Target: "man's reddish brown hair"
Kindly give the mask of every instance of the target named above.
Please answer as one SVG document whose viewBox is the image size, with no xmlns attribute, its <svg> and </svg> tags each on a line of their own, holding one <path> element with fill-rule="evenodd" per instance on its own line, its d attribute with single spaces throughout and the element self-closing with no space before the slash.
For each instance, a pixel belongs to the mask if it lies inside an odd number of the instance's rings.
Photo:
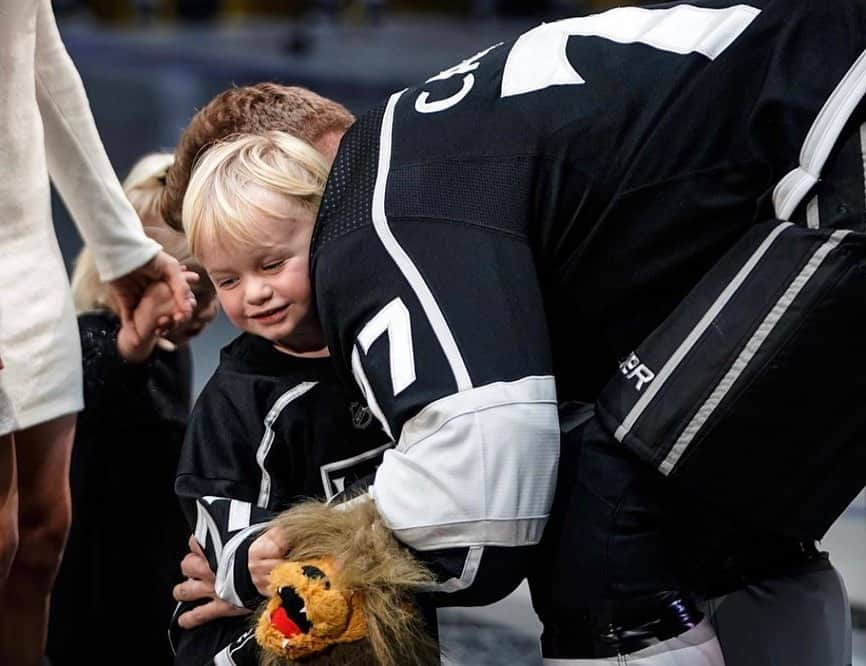
<svg viewBox="0 0 866 666">
<path fill-rule="evenodd" d="M 178 230 L 182 229 L 181 215 L 183 200 L 195 162 L 212 144 L 234 134 L 258 134 L 274 130 L 285 131 L 315 146 L 317 142 L 330 132 L 344 133 L 354 122 L 354 117 L 345 107 L 304 88 L 285 86 L 273 83 L 262 83 L 254 85 L 229 89 L 219 94 L 193 117 L 181 136 L 175 152 L 175 161 L 166 174 L 166 182 L 160 205 L 161 213 L 166 223 Z"/>
</svg>

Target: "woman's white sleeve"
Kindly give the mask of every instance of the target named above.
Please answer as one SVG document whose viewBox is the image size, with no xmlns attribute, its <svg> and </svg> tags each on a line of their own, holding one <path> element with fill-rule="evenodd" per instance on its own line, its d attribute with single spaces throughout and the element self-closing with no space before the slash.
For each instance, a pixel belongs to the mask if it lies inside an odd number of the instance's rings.
<svg viewBox="0 0 866 666">
<path fill-rule="evenodd" d="M 36 56 L 35 68 L 37 98 L 44 127 L 46 152 L 49 173 L 87 245 L 93 253 L 101 279 L 107 281 L 123 275 L 148 262 L 161 247 L 145 235 L 137 215 L 125 195 L 109 160 L 97 131 L 80 75 L 63 45 L 55 22 L 50 0 L 39 0 L 36 33 Z"/>
</svg>

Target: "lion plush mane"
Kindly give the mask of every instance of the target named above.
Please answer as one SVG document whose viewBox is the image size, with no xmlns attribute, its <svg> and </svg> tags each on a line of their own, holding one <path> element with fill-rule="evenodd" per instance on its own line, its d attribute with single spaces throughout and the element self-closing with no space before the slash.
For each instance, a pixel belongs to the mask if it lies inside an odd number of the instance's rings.
<svg viewBox="0 0 866 666">
<path fill-rule="evenodd" d="M 363 614 L 364 638 L 350 642 L 336 642 L 317 654 L 295 660 L 268 650 L 263 644 L 261 666 L 349 666 L 426 666 L 440 663 L 438 645 L 430 636 L 412 595 L 434 581 L 432 574 L 401 545 L 384 525 L 372 501 L 363 496 L 341 505 L 331 506 L 315 501 L 301 503 L 282 513 L 275 519 L 273 525 L 282 530 L 292 547 L 286 557 L 296 569 L 315 570 L 317 576 L 322 573 L 314 564 L 325 567 L 334 585 L 345 592 L 350 606 L 358 606 Z M 263 605 L 257 614 L 260 636 L 263 624 L 268 625 L 263 619 L 278 603 L 278 566 L 272 573 L 272 601 Z"/>
</svg>

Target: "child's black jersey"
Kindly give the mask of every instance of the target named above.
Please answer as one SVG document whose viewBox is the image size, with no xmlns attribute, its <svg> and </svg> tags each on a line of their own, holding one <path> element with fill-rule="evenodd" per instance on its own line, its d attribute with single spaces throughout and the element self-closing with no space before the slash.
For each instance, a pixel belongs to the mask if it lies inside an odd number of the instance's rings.
<svg viewBox="0 0 866 666">
<path fill-rule="evenodd" d="M 330 498 L 349 484 L 376 471 L 383 451 L 391 445 L 362 403 L 352 399 L 337 381 L 330 358 L 300 358 L 279 352 L 269 341 L 244 333 L 222 350 L 219 366 L 199 396 L 192 411 L 180 459 L 175 487 L 189 520 L 217 576 L 217 591 L 223 598 L 238 605 L 254 606 L 260 600 L 248 577 L 246 549 L 272 516 L 305 497 Z"/>
</svg>

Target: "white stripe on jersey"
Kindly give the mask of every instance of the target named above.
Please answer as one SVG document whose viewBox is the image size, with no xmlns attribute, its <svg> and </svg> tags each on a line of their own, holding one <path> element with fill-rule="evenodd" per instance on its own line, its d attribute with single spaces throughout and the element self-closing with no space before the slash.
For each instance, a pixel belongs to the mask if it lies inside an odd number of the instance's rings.
<svg viewBox="0 0 866 666">
<path fill-rule="evenodd" d="M 389 255 L 391 256 L 415 293 L 443 351 L 447 359 L 459 391 L 471 389 L 472 383 L 467 369 L 454 337 L 436 300 L 417 267 L 395 238 L 390 228 L 385 211 L 385 196 L 390 165 L 395 106 L 405 90 L 392 95 L 385 109 L 380 138 L 378 171 L 374 191 L 372 205 L 372 219 L 374 228 Z"/>
<path fill-rule="evenodd" d="M 829 239 L 818 248 L 801 271 L 792 281 L 759 326 L 713 391 L 694 415 L 664 460 L 659 466 L 659 470 L 665 475 L 669 474 L 702 427 L 725 397 L 746 367 L 783 316 L 797 296 L 832 251 L 850 231 L 842 229 L 832 234 Z"/>
<path fill-rule="evenodd" d="M 236 666 L 236 662 L 234 660 L 231 655 L 231 651 L 230 646 L 224 649 L 216 655 L 214 656 L 213 660 L 214 666 Z"/>
<path fill-rule="evenodd" d="M 800 153 L 799 166 L 790 172 L 778 183 L 773 193 L 773 201 L 776 215 L 779 219 L 787 220 L 818 180 L 825 164 L 845 125 L 860 101 L 866 94 L 866 50 L 857 59 L 831 94 L 817 116 L 806 137 Z"/>
<path fill-rule="evenodd" d="M 628 433 L 656 395 L 699 339 L 734 295 L 776 239 L 792 223 L 784 222 L 774 228 L 722 292 L 713 304 L 660 370 L 615 432 L 614 437 L 621 442 Z"/>
<path fill-rule="evenodd" d="M 715 59 L 743 33 L 761 12 L 755 7 L 742 4 L 724 8 L 708 8 L 680 4 L 669 8 L 618 7 L 599 14 L 544 23 L 520 36 L 515 42 L 509 53 L 502 73 L 501 96 L 506 97 L 535 92 L 554 85 L 581 85 L 586 81 L 570 64 L 566 51 L 569 36 L 599 37 L 623 44 L 643 43 L 657 49 L 678 54 L 700 53 L 711 60 Z"/>
<path fill-rule="evenodd" d="M 196 525 L 194 531 L 195 538 L 203 548 L 205 548 L 209 537 L 214 550 L 215 557 L 218 562 L 222 556 L 223 545 L 218 525 L 205 506 L 205 504 L 220 498 L 208 497 L 204 497 L 196 501 Z"/>
<path fill-rule="evenodd" d="M 214 666 L 237 666 L 236 662 L 233 655 L 240 652 L 250 641 L 254 639 L 255 629 L 249 629 L 243 634 L 226 647 L 213 658 Z"/>
<path fill-rule="evenodd" d="M 272 427 L 274 423 L 284 408 L 294 400 L 311 390 L 319 382 L 304 382 L 297 385 L 280 396 L 267 414 L 264 420 L 265 431 L 256 454 L 256 459 L 261 471 L 260 491 L 256 505 L 261 508 L 267 508 L 269 503 L 271 486 L 271 477 L 265 465 L 265 461 L 273 442 L 275 436 Z"/>
<path fill-rule="evenodd" d="M 359 350 L 357 344 L 352 349 L 351 363 L 353 375 L 363 395 L 371 414 L 378 420 L 383 430 L 391 440 L 395 440 L 393 434 L 373 391 L 362 364 Z"/>
<path fill-rule="evenodd" d="M 861 163 L 864 177 L 863 188 L 864 200 L 866 200 L 866 122 L 860 126 L 859 135 L 860 139 Z"/>
<path fill-rule="evenodd" d="M 462 572 L 459 578 L 451 578 L 439 584 L 433 584 L 425 588 L 425 590 L 446 593 L 451 593 L 463 590 L 468 588 L 473 584 L 482 560 L 484 550 L 484 546 L 474 546 L 469 548 Z"/>
<path fill-rule="evenodd" d="M 808 202 L 806 210 L 806 217 L 807 227 L 811 229 L 816 229 L 820 228 L 820 217 L 819 198 L 817 194 Z"/>
<path fill-rule="evenodd" d="M 390 442 L 381 446 L 349 458 L 328 463 L 320 467 L 321 479 L 322 479 L 326 502 L 329 502 L 335 495 L 330 473 L 339 470 L 349 468 L 360 462 L 373 458 L 393 446 Z M 340 488 L 336 492 L 340 492 L 344 489 Z"/>
<path fill-rule="evenodd" d="M 249 526 L 252 507 L 250 503 L 237 500 L 231 500 L 230 505 L 227 532 L 234 532 Z"/>
<path fill-rule="evenodd" d="M 252 525 L 231 537 L 223 549 L 222 557 L 218 561 L 218 566 L 215 575 L 215 592 L 221 599 L 239 607 L 243 606 L 243 602 L 237 592 L 234 580 L 235 559 L 238 547 L 252 534 L 264 531 L 271 523 L 265 522 Z"/>
</svg>

